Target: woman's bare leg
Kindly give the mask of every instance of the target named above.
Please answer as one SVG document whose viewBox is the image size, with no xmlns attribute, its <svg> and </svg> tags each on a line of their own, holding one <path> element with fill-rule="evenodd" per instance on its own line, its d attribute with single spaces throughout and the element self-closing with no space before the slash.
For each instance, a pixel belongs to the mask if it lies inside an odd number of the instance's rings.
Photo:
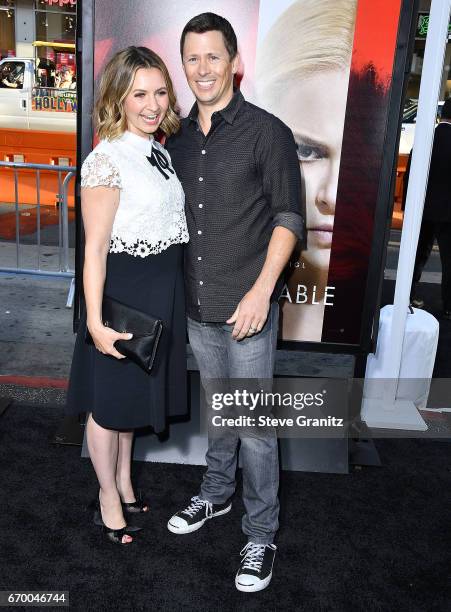
<svg viewBox="0 0 451 612">
<path fill-rule="evenodd" d="M 131 455 L 133 440 L 133 432 L 120 432 L 118 440 L 118 455 L 116 471 L 116 476 L 115 474 L 117 488 L 124 502 L 131 502 L 135 501 L 135 497 L 131 481 Z"/>
<path fill-rule="evenodd" d="M 100 502 L 102 517 L 106 526 L 111 529 L 120 529 L 126 526 L 126 522 L 123 515 L 119 493 L 116 484 L 116 472 L 118 456 L 118 446 L 119 432 L 104 428 L 97 424 L 90 413 L 88 419 L 86 426 L 87 432 L 87 441 L 90 457 L 99 482 L 100 488 L 99 498 Z M 122 541 L 125 543 L 133 540 L 129 535 L 124 535 Z"/>
<path fill-rule="evenodd" d="M 133 439 L 133 432 L 120 432 L 118 440 L 118 455 L 116 473 L 116 485 L 123 501 L 127 503 L 136 501 L 136 499 L 131 480 L 131 459 Z"/>
</svg>

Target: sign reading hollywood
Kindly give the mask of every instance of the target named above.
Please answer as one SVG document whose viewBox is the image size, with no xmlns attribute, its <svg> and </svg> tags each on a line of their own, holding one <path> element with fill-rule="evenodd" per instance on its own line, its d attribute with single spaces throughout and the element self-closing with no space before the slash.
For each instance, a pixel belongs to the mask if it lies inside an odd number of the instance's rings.
<svg viewBox="0 0 451 612">
<path fill-rule="evenodd" d="M 32 95 L 32 110 L 39 111 L 64 112 L 69 113 L 75 113 L 77 109 L 77 96 L 75 91 L 63 91 L 52 88 L 33 88 Z"/>
</svg>

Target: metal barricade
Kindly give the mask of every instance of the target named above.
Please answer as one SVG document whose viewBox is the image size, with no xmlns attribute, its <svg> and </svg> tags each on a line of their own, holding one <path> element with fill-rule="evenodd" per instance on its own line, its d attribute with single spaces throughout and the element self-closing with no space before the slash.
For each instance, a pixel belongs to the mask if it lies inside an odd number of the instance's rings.
<svg viewBox="0 0 451 612">
<path fill-rule="evenodd" d="M 0 272 L 8 272 L 25 273 L 67 277 L 73 279 L 74 271 L 70 269 L 69 256 L 69 222 L 68 199 L 68 187 L 70 180 L 75 176 L 76 166 L 67 166 L 9 162 L 0 162 L 0 195 L 4 169 L 11 169 L 14 173 L 14 187 L 15 233 L 16 267 L 3 266 L 0 259 Z M 41 176 L 42 172 L 58 173 L 58 192 L 57 196 L 59 205 L 58 228 L 58 270 L 41 270 Z M 33 204 L 37 209 L 36 226 L 36 242 L 37 252 L 36 267 L 22 267 L 21 262 L 20 220 L 19 182 L 19 170 L 36 170 L 36 200 Z M 64 179 L 61 177 L 65 174 Z"/>
</svg>

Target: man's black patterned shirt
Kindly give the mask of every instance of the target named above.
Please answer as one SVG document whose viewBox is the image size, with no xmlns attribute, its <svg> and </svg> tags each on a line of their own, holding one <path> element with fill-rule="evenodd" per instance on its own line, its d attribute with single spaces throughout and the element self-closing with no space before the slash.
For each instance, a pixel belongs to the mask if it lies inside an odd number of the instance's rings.
<svg viewBox="0 0 451 612">
<path fill-rule="evenodd" d="M 186 199 L 186 213 L 190 240 L 185 249 L 185 280 L 188 316 L 202 322 L 223 322 L 231 317 L 241 299 L 250 290 L 260 273 L 266 257 L 267 249 L 274 227 L 282 226 L 291 230 L 305 246 L 306 237 L 305 222 L 305 204 L 302 194 L 300 168 L 293 136 L 289 128 L 276 117 L 246 101 L 237 90 L 228 106 L 212 115 L 211 129 L 206 137 L 199 127 L 197 103 L 194 105 L 188 117 L 183 119 L 180 131 L 168 139 L 166 147 L 171 156 L 173 166 L 184 188 Z M 271 299 L 278 300 L 283 282 L 280 278 Z"/>
</svg>

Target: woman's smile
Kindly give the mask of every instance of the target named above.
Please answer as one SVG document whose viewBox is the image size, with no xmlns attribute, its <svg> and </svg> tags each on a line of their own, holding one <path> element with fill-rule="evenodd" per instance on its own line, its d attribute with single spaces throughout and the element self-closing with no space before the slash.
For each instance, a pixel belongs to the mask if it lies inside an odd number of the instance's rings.
<svg viewBox="0 0 451 612">
<path fill-rule="evenodd" d="M 141 114 L 140 116 L 147 125 L 152 126 L 157 125 L 159 122 L 160 113 L 156 114 Z"/>
</svg>

